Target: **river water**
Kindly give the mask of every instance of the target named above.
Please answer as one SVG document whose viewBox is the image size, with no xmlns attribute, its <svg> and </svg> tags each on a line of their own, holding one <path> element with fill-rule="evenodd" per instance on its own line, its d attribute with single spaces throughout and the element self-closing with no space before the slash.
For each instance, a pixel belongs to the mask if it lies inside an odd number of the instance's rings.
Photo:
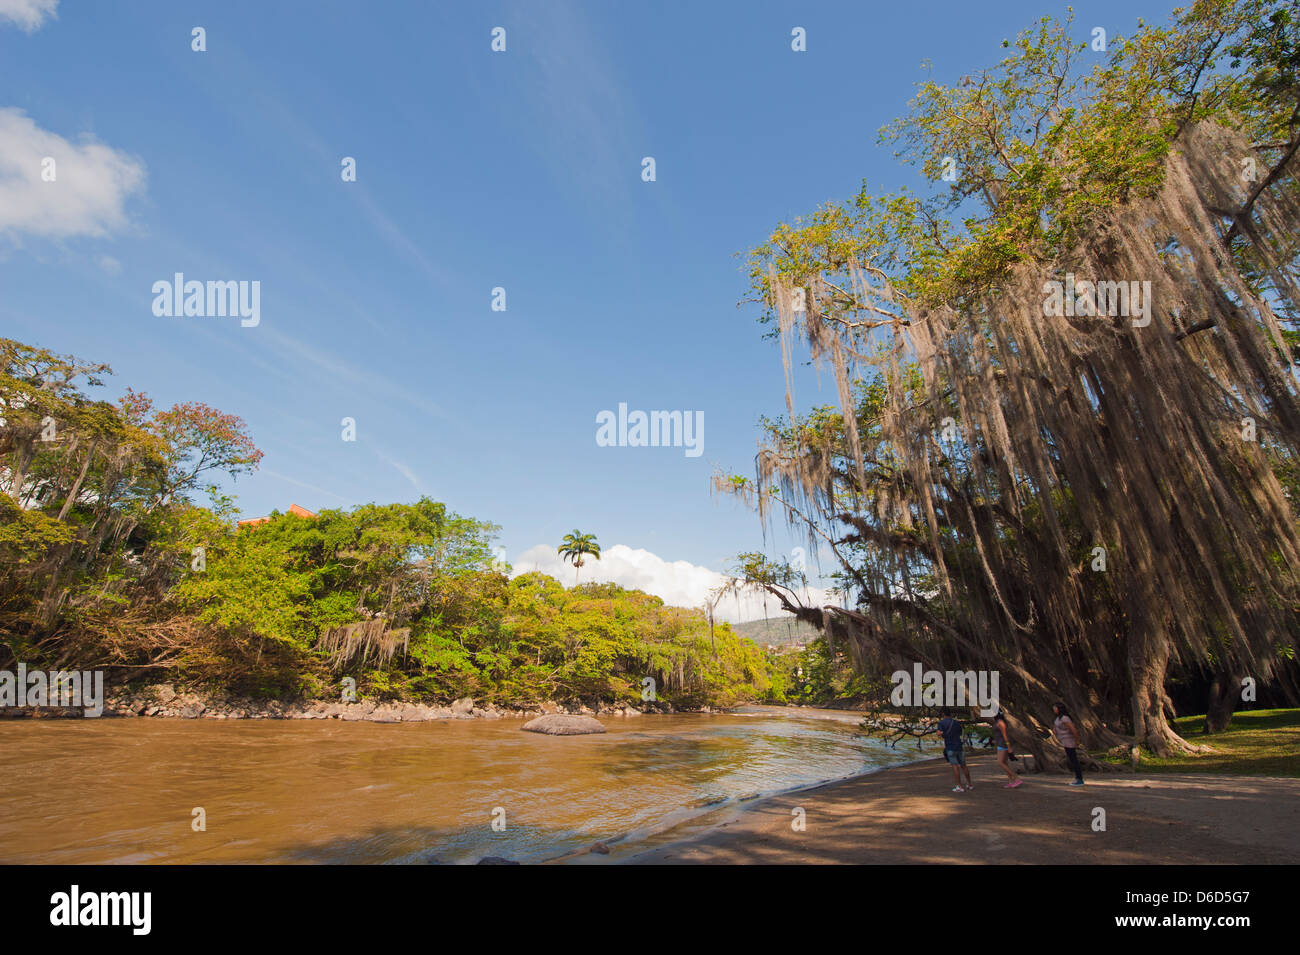
<svg viewBox="0 0 1300 955">
<path fill-rule="evenodd" d="M 856 734 L 857 717 L 845 712 L 746 706 L 735 713 L 602 718 L 607 734 L 555 738 L 521 731 L 522 720 L 469 720 L 398 724 L 328 721 L 105 719 L 67 720 L 7 720 L 0 722 L 0 863 L 466 863 L 493 856 L 526 862 L 614 860 L 704 826 L 752 798 L 916 759 L 916 748 L 901 744 L 897 751 Z M 585 854 L 597 841 L 609 845 L 610 855 Z M 196 808 L 204 810 L 206 831 L 194 831 Z"/>
</svg>

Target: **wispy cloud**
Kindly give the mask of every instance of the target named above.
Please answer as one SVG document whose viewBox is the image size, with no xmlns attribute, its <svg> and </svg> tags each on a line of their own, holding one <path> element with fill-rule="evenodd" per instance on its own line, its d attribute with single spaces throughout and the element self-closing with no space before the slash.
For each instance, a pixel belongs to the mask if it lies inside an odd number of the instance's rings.
<svg viewBox="0 0 1300 955">
<path fill-rule="evenodd" d="M 272 121 L 282 142 L 294 144 L 310 155 L 311 162 L 324 169 L 338 170 L 342 154 L 328 143 L 286 103 L 264 71 L 234 48 L 227 48 L 223 55 L 230 67 L 253 82 L 253 93 L 234 107 L 225 88 L 213 85 L 211 89 L 212 100 L 241 123 L 251 128 L 254 116 Z M 451 272 L 429 258 L 394 218 L 375 201 L 361 180 L 348 185 L 345 193 L 358 207 L 361 215 L 378 235 L 398 257 L 416 268 L 433 284 L 444 287 L 454 284 L 455 278 Z"/>
<path fill-rule="evenodd" d="M 379 458 L 392 467 L 409 482 L 416 491 L 423 496 L 427 494 L 425 487 L 412 468 L 377 449 L 376 453 Z"/>
<path fill-rule="evenodd" d="M 347 193 L 357 202 L 362 214 L 384 241 L 407 262 L 417 267 L 431 283 L 442 286 L 450 286 L 453 280 L 450 272 L 430 259 L 387 213 L 382 210 L 360 183 L 353 183 Z"/>
<path fill-rule="evenodd" d="M 56 18 L 56 10 L 59 0 L 0 0 L 0 22 L 9 21 L 30 34 L 40 28 L 46 20 Z"/>
<path fill-rule="evenodd" d="M 258 473 L 272 478 L 313 492 L 325 496 L 330 497 L 345 504 L 351 503 L 348 499 L 334 492 L 266 468 L 260 468 Z"/>
<path fill-rule="evenodd" d="M 403 402 L 433 417 L 448 418 L 447 413 L 437 404 L 383 376 L 360 369 L 342 359 L 337 358 L 264 324 L 259 330 L 286 352 L 339 380 L 356 385 L 371 393 Z"/>
<path fill-rule="evenodd" d="M 431 283 L 441 286 L 452 285 L 454 280 L 453 274 L 429 258 L 420 247 L 385 210 L 380 207 L 360 180 L 349 184 L 344 193 L 358 206 L 361 214 L 379 236 L 399 257 L 417 268 Z M 265 80 L 260 80 L 255 99 L 259 113 L 274 120 L 275 126 L 286 136 L 307 151 L 322 168 L 338 170 L 342 155 L 332 147 L 279 98 L 273 95 Z M 250 70 L 256 68 L 239 58 Z"/>
<path fill-rule="evenodd" d="M 518 49 L 530 58 L 534 75 L 524 92 L 548 139 L 547 157 L 558 176 L 571 177 L 584 193 L 597 192 L 602 205 L 626 202 L 628 184 L 640 176 L 640 161 L 648 150 L 640 139 L 642 126 L 619 80 L 615 66 L 604 54 L 605 47 L 577 4 L 565 2 L 543 4 L 519 3 L 510 18 L 520 24 Z M 583 149 L 574 151 L 573 143 L 583 143 Z"/>
</svg>

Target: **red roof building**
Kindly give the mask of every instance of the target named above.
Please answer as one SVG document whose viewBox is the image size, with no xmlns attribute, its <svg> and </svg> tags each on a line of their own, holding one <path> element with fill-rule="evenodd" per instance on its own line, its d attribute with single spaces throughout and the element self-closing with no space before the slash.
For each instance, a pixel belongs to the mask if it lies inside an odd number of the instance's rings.
<svg viewBox="0 0 1300 955">
<path fill-rule="evenodd" d="M 289 509 L 286 513 L 295 516 L 308 519 L 316 519 L 318 515 L 294 503 L 292 503 Z M 255 527 L 271 519 L 268 517 L 258 517 L 249 519 L 241 520 L 237 523 L 239 527 Z"/>
</svg>

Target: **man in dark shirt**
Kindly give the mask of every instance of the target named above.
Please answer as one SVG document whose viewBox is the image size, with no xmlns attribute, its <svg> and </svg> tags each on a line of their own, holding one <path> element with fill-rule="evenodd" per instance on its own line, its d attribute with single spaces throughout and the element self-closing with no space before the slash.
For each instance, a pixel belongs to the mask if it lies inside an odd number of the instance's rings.
<svg viewBox="0 0 1300 955">
<path fill-rule="evenodd" d="M 953 718 L 949 707 L 944 707 L 941 711 L 941 718 L 936 731 L 944 739 L 944 754 L 953 770 L 955 785 L 952 792 L 963 792 L 961 777 L 964 772 L 966 783 L 964 790 L 969 791 L 973 786 L 969 770 L 965 763 L 962 733 L 963 729 L 962 723 Z"/>
</svg>

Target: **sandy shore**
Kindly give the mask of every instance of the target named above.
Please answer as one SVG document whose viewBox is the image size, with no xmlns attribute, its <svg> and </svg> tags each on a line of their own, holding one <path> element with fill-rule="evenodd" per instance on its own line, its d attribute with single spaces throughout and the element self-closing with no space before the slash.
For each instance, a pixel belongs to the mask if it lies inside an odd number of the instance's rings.
<svg viewBox="0 0 1300 955">
<path fill-rule="evenodd" d="M 938 760 L 895 768 L 764 800 L 717 827 L 686 840 L 647 850 L 622 861 L 638 864 L 950 864 L 1017 863 L 1106 864 L 1291 863 L 1300 862 L 1300 779 L 1206 775 L 1148 775 L 1117 772 L 1090 776 L 1085 787 L 1070 787 L 1068 775 L 1030 774 L 1018 790 L 1004 790 L 1005 777 L 988 756 L 970 759 L 974 790 L 953 794 L 948 765 Z M 1095 806 L 1106 811 L 1106 832 L 1092 831 Z M 792 831 L 793 809 L 806 811 L 806 832 Z"/>
</svg>

